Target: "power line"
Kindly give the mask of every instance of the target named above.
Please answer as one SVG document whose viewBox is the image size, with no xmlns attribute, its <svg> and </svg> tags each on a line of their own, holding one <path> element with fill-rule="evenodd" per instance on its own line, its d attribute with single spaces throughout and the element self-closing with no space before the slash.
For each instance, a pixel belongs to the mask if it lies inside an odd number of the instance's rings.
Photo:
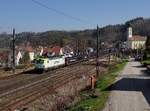
<svg viewBox="0 0 150 111">
<path fill-rule="evenodd" d="M 47 9 L 56 13 L 66 17 L 77 21 L 80 22 L 85 23 L 89 23 L 85 21 L 84 21 L 81 19 L 67 14 L 63 12 L 50 7 L 36 0 L 30 0 L 33 2 L 38 5 Z"/>
<path fill-rule="evenodd" d="M 0 29 L 7 29 L 11 30 L 13 28 L 9 26 L 4 27 L 6 26 L 0 26 Z"/>
</svg>

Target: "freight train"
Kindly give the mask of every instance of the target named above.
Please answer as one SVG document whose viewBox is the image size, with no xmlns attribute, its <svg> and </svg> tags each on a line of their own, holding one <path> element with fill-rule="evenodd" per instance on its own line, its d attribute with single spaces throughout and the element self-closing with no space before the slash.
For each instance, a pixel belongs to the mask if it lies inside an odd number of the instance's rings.
<svg viewBox="0 0 150 111">
<path fill-rule="evenodd" d="M 47 71 L 49 69 L 56 68 L 61 66 L 65 66 L 79 62 L 83 60 L 85 60 L 80 57 L 74 56 L 70 57 L 60 56 L 55 56 L 53 57 L 39 57 L 35 59 L 33 63 L 35 68 L 35 70 L 41 70 L 45 71 L 43 70 Z"/>
</svg>

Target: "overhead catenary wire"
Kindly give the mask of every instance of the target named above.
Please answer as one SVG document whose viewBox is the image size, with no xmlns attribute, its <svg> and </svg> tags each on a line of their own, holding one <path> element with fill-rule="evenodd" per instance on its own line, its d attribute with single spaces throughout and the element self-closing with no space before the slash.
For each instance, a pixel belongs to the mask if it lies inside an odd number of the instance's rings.
<svg viewBox="0 0 150 111">
<path fill-rule="evenodd" d="M 54 12 L 58 14 L 66 17 L 73 20 L 83 23 L 89 24 L 90 22 L 83 20 L 77 17 L 75 17 L 71 15 L 70 15 L 58 10 L 48 6 L 43 3 L 40 2 L 36 0 L 31 0 L 32 2 L 44 8 Z"/>
</svg>

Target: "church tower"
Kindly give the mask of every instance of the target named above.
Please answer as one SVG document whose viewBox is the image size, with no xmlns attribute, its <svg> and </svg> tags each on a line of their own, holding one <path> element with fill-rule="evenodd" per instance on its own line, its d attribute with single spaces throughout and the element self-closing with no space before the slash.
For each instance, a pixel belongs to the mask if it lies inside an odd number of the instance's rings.
<svg viewBox="0 0 150 111">
<path fill-rule="evenodd" d="M 131 38 L 133 37 L 132 32 L 133 31 L 131 26 L 128 26 L 127 33 L 127 48 L 131 48 L 132 47 L 132 43 Z"/>
<path fill-rule="evenodd" d="M 132 38 L 132 27 L 128 27 L 128 39 Z"/>
</svg>

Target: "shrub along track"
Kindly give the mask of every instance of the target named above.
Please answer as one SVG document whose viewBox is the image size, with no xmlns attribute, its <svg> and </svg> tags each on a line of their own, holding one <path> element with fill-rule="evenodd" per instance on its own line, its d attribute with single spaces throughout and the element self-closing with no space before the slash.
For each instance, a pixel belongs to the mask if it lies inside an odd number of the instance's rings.
<svg viewBox="0 0 150 111">
<path fill-rule="evenodd" d="M 9 111 L 17 108 L 21 106 L 31 102 L 40 97 L 46 94 L 49 94 L 54 93 L 54 90 L 59 87 L 72 80 L 79 77 L 84 74 L 91 74 L 95 70 L 94 65 L 90 66 L 91 65 L 84 65 L 80 63 L 75 65 L 66 67 L 59 70 L 58 69 L 53 71 L 48 72 L 48 74 L 38 75 L 31 74 L 33 75 L 28 74 L 18 75 L 15 77 L 8 79 L 4 79 L 4 81 L 1 81 L 0 85 L 0 89 L 2 89 L 0 92 L 0 110 L 3 111 L 1 110 Z M 50 73 L 52 74 L 49 74 Z"/>
</svg>

